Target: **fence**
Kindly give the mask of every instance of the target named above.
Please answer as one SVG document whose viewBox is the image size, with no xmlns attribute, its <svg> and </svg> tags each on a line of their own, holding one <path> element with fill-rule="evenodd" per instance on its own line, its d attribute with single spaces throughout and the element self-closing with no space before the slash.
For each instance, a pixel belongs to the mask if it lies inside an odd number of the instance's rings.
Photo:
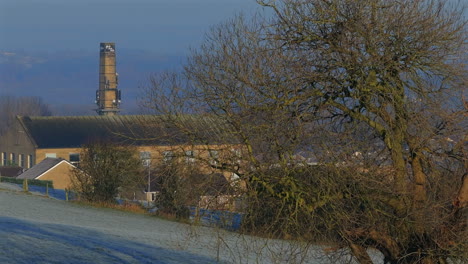
<svg viewBox="0 0 468 264">
<path fill-rule="evenodd" d="M 233 212 L 217 210 L 213 210 L 203 209 L 195 207 L 190 207 L 190 217 L 191 221 L 199 222 L 201 224 L 205 226 L 218 227 L 232 231 L 240 230 L 242 218 L 243 214 Z"/>
<path fill-rule="evenodd" d="M 61 200 L 66 200 L 71 199 L 69 190 L 55 189 L 53 187 L 53 181 L 44 180 L 24 179 L 20 179 L 9 177 L 0 177 L 0 182 L 5 182 L 18 185 L 24 189 L 25 191 L 41 193 L 41 194 Z"/>
</svg>

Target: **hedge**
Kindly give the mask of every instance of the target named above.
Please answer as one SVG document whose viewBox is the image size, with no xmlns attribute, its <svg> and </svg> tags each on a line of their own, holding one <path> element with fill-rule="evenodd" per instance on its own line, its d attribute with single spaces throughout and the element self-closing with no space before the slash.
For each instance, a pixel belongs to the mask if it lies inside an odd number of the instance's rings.
<svg viewBox="0 0 468 264">
<path fill-rule="evenodd" d="M 38 186 L 42 186 L 44 187 L 48 185 L 49 188 L 53 188 L 53 182 L 49 180 L 42 180 L 28 179 L 28 185 Z M 5 182 L 9 183 L 20 184 L 22 185 L 25 179 L 21 179 L 10 177 L 4 177 L 0 176 L 0 182 Z"/>
</svg>

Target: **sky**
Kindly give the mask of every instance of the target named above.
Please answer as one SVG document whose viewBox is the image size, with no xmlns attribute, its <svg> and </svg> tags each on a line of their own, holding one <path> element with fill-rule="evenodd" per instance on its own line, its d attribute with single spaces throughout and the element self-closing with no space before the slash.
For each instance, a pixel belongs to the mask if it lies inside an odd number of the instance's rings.
<svg viewBox="0 0 468 264">
<path fill-rule="evenodd" d="M 100 42 L 115 42 L 118 48 L 144 50 L 166 55 L 187 54 L 190 47 L 196 47 L 201 43 L 204 34 L 211 26 L 219 23 L 239 12 L 251 13 L 259 9 L 259 5 L 253 0 L 0 0 L 0 51 L 19 50 L 49 51 L 64 50 L 93 50 L 97 48 Z M 468 0 L 448 0 L 452 3 L 466 3 Z"/>
<path fill-rule="evenodd" d="M 99 42 L 115 42 L 117 53 L 117 70 L 119 74 L 123 100 L 122 108 L 124 113 L 138 113 L 137 106 L 141 96 L 141 86 L 148 82 L 148 78 L 151 74 L 166 70 L 179 70 L 191 48 L 198 48 L 209 29 L 241 12 L 248 16 L 254 12 L 262 10 L 255 0 L 0 0 L 0 96 L 39 96 L 56 108 L 61 108 L 53 114 L 62 115 L 88 114 L 94 107 L 95 91 L 98 87 Z M 448 0 L 453 3 L 457 2 L 464 3 L 468 0 Z"/>
<path fill-rule="evenodd" d="M 94 113 L 95 91 L 98 85 L 99 42 L 115 42 L 117 54 L 117 68 L 120 78 L 119 88 L 122 89 L 122 113 L 136 113 L 141 85 L 147 81 L 149 75 L 160 71 L 179 69 L 192 48 L 196 48 L 202 43 L 205 34 L 212 27 L 232 17 L 239 12 L 249 15 L 260 9 L 259 5 L 253 0 L 0 0 L 0 96 L 38 96 L 58 111 L 53 111 L 55 115 L 70 115 Z"/>
<path fill-rule="evenodd" d="M 20 50 L 49 52 L 59 50 L 97 50 L 100 42 L 115 42 L 118 48 L 143 50 L 168 55 L 188 53 L 189 47 L 196 47 L 201 41 L 205 32 L 212 26 L 221 22 L 239 12 L 250 13 L 259 8 L 254 0 L 0 0 L 0 51 Z"/>
</svg>

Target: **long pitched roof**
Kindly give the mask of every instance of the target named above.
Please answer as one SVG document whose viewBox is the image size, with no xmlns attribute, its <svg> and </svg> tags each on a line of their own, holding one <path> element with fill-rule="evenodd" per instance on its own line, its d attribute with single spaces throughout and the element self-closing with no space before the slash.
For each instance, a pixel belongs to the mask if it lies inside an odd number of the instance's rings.
<svg viewBox="0 0 468 264">
<path fill-rule="evenodd" d="M 40 117 L 18 116 L 18 119 L 23 126 L 26 132 L 38 148 L 66 148 L 81 147 L 85 144 L 90 142 L 107 140 L 121 144 L 136 145 L 164 145 L 194 143 L 199 144 L 220 144 L 233 143 L 232 137 L 225 137 L 221 135 L 226 133 L 226 124 L 216 118 L 198 115 L 173 116 L 151 115 L 115 115 L 113 116 L 58 116 Z M 170 122 L 176 120 L 179 122 Z"/>
</svg>

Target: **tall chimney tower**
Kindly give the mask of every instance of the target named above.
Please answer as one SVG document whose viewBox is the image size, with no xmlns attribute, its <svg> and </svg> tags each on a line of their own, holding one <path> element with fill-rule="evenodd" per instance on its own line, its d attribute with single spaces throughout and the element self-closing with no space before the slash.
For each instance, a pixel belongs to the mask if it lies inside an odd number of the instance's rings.
<svg viewBox="0 0 468 264">
<path fill-rule="evenodd" d="M 116 66 L 115 43 L 100 43 L 100 54 L 99 77 L 99 88 L 96 92 L 96 103 L 98 107 L 96 110 L 99 115 L 116 115 L 120 111 L 119 107 L 121 100 L 121 92 L 117 89 L 118 83 L 118 75 L 116 72 Z"/>
</svg>

